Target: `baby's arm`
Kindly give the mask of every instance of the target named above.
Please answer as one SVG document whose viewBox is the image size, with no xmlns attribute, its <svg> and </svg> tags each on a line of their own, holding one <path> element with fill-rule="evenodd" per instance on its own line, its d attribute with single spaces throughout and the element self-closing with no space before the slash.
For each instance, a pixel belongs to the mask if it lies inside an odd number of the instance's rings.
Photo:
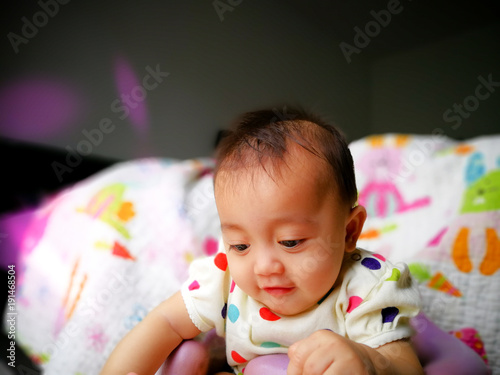
<svg viewBox="0 0 500 375">
<path fill-rule="evenodd" d="M 288 354 L 290 361 L 288 368 L 287 375 L 297 375 L 308 374 L 312 375 L 344 373 L 345 372 L 375 375 L 388 374 L 407 374 L 424 375 L 423 370 L 413 349 L 409 343 L 403 340 L 394 341 L 375 349 L 348 339 L 328 330 L 322 330 L 314 333 L 307 338 L 296 343 L 290 347 Z"/>
<path fill-rule="evenodd" d="M 124 337 L 113 351 L 103 369 L 100 375 L 124 375 L 133 372 L 143 375 L 154 375 L 171 352 L 184 340 L 197 336 L 200 332 L 192 322 L 186 309 L 181 293 L 178 292 L 162 303 L 153 310 Z"/>
</svg>

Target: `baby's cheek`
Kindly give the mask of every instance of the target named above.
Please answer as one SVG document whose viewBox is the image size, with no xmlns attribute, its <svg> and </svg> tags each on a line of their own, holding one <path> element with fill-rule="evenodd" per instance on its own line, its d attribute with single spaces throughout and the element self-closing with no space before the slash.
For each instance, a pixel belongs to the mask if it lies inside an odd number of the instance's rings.
<svg viewBox="0 0 500 375">
<path fill-rule="evenodd" d="M 230 274 L 232 279 L 230 287 L 230 292 L 234 291 L 234 288 L 237 287 L 245 292 L 245 293 L 250 294 L 251 292 L 251 288 L 254 283 L 253 270 L 249 267 L 240 261 L 231 261 L 229 256 L 228 258 L 228 266 Z"/>
<path fill-rule="evenodd" d="M 326 258 L 321 253 L 313 252 L 308 252 L 294 260 L 293 264 L 290 268 L 290 273 L 300 280 L 309 279 L 315 276 L 324 264 Z"/>
</svg>

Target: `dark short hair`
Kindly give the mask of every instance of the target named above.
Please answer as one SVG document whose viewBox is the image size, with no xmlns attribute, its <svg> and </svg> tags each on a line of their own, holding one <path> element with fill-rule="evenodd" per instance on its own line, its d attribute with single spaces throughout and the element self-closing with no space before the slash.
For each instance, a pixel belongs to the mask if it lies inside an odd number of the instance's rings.
<svg viewBox="0 0 500 375">
<path fill-rule="evenodd" d="M 328 124 L 317 116 L 302 109 L 284 107 L 281 113 L 275 109 L 266 109 L 245 113 L 237 120 L 233 129 L 227 130 L 221 138 L 216 149 L 216 164 L 215 179 L 219 170 L 231 170 L 257 162 L 263 166 L 263 160 L 271 160 L 274 166 L 283 161 L 287 152 L 287 141 L 293 141 L 328 163 L 331 174 L 328 178 L 333 178 L 341 199 L 352 207 L 357 199 L 357 191 L 352 156 L 344 136 L 335 126 Z"/>
</svg>

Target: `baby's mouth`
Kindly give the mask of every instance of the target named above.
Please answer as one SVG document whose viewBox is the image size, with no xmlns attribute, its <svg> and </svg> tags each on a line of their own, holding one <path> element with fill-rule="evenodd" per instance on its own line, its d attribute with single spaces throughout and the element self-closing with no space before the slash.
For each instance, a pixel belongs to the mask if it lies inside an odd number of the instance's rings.
<svg viewBox="0 0 500 375">
<path fill-rule="evenodd" d="M 295 289 L 295 287 L 294 287 L 272 286 L 274 287 L 263 287 L 262 289 L 267 293 L 273 296 L 277 297 L 286 295 L 292 293 Z"/>
</svg>

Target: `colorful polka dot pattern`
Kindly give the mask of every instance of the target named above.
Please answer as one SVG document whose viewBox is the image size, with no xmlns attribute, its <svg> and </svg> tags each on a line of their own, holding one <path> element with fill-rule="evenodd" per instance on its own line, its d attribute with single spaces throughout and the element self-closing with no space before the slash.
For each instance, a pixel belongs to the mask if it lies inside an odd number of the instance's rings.
<svg viewBox="0 0 500 375">
<path fill-rule="evenodd" d="M 269 321 L 276 321 L 282 318 L 271 311 L 271 310 L 265 307 L 264 307 L 259 310 L 259 313 L 262 319 Z"/>
<path fill-rule="evenodd" d="M 388 281 L 398 281 L 400 279 L 401 275 L 401 273 L 399 269 L 397 268 L 393 268 L 392 271 L 392 273 L 390 277 L 385 280 Z"/>
<path fill-rule="evenodd" d="M 239 309 L 233 304 L 231 304 L 228 309 L 227 314 L 227 316 L 232 323 L 235 323 L 238 319 L 240 315 Z"/>
<path fill-rule="evenodd" d="M 277 343 L 268 341 L 269 342 L 263 342 L 260 346 L 264 348 L 274 348 L 281 347 L 281 345 Z"/>
<path fill-rule="evenodd" d="M 240 316 L 240 312 L 237 306 L 232 303 L 228 306 L 226 302 L 221 310 L 221 315 L 223 319 L 228 319 L 232 323 L 236 323 Z M 214 263 L 216 267 L 222 271 L 226 271 L 228 266 L 226 254 L 222 253 L 218 253 L 214 258 Z M 267 321 L 276 321 L 282 318 L 271 311 L 271 310 L 266 307 L 264 307 L 259 310 L 259 314 L 261 318 Z M 195 279 L 188 287 L 189 290 L 192 291 L 200 288 L 200 283 Z M 279 347 L 280 345 L 276 343 L 270 342 L 266 342 L 261 345 L 264 347 Z M 238 358 L 240 360 L 244 359 L 236 352 L 232 353 L 233 358 L 237 363 L 242 363 L 247 361 L 239 362 L 234 357 Z M 231 280 L 230 293 L 233 293 L 236 286 L 234 280 Z"/>
<path fill-rule="evenodd" d="M 381 269 L 381 265 L 380 261 L 384 262 L 386 261 L 385 257 L 380 254 L 373 253 L 371 257 L 366 257 L 362 259 L 361 264 L 371 270 L 376 270 Z M 358 261 L 361 259 L 361 255 L 357 253 L 354 253 L 351 257 L 352 260 Z"/>
<path fill-rule="evenodd" d="M 381 266 L 380 262 L 376 259 L 369 257 L 365 257 L 361 262 L 361 264 L 371 270 L 377 270 L 381 268 Z"/>
<path fill-rule="evenodd" d="M 385 257 L 380 254 L 379 254 L 373 253 L 375 254 L 371 254 L 375 257 L 384 262 L 386 261 Z"/>
<path fill-rule="evenodd" d="M 233 350 L 231 353 L 231 357 L 236 363 L 240 363 L 241 364 L 247 362 L 247 360 L 238 353 L 237 352 Z"/>
<path fill-rule="evenodd" d="M 219 253 L 215 256 L 214 261 L 215 264 L 220 270 L 225 271 L 226 271 L 228 263 L 227 262 L 227 258 L 226 254 L 222 253 Z"/>
<path fill-rule="evenodd" d="M 362 256 L 358 253 L 353 253 L 350 258 L 358 263 L 359 260 L 361 265 L 372 271 L 376 271 L 382 268 L 382 262 L 387 261 L 382 255 L 373 253 L 368 256 Z M 227 319 L 233 324 L 237 322 L 241 314 L 239 308 L 234 304 L 227 304 L 226 302 L 221 310 L 221 315 L 224 320 Z M 394 322 L 400 310 L 394 306 L 382 308 L 381 313 L 382 324 Z M 259 309 L 259 315 L 263 320 L 271 322 L 277 321 L 282 318 L 265 306 Z M 218 253 L 214 258 L 213 263 L 218 269 L 225 272 L 228 267 L 227 256 L 223 253 Z M 363 303 L 363 298 L 354 295 L 349 297 L 346 313 L 351 313 Z M 247 362 L 246 358 L 233 349 L 230 354 L 233 361 L 239 364 L 243 364 Z M 385 279 L 386 282 L 397 281 L 401 278 L 401 271 L 397 268 L 393 268 L 391 275 Z M 272 341 L 266 341 L 259 344 L 263 348 L 277 348 L 282 345 Z M 200 283 L 195 279 L 187 288 L 191 291 L 200 289 Z M 230 293 L 234 292 L 236 286 L 234 280 L 231 280 L 230 289 Z"/>
<path fill-rule="evenodd" d="M 360 305 L 362 301 L 363 301 L 361 297 L 357 296 L 351 296 L 349 299 L 349 305 L 348 303 L 347 313 L 349 313 Z"/>
<path fill-rule="evenodd" d="M 240 316 L 240 312 L 237 306 L 231 303 L 228 308 L 226 303 L 221 312 L 221 314 L 224 318 L 227 317 L 233 324 L 237 321 Z M 259 310 L 259 314 L 261 318 L 267 321 L 276 321 L 282 318 L 266 307 L 264 307 Z"/>
<path fill-rule="evenodd" d="M 236 323 L 240 316 L 240 312 L 237 306 L 231 303 L 228 308 L 226 303 L 222 311 L 222 315 L 224 319 L 227 311 L 227 317 L 231 323 Z M 259 314 L 261 318 L 267 321 L 276 321 L 282 318 L 281 317 L 272 312 L 269 308 L 264 307 L 259 310 Z M 240 354 L 236 351 L 234 349 L 231 353 L 231 357 L 237 364 L 242 364 L 248 361 Z M 274 348 L 281 347 L 281 345 L 275 342 L 267 341 L 259 345 L 264 348 Z"/>
<path fill-rule="evenodd" d="M 361 260 L 361 264 L 367 268 L 374 271 L 378 270 L 382 268 L 380 261 L 385 262 L 386 258 L 380 254 L 373 253 L 370 257 L 366 257 L 362 259 L 361 255 L 355 252 L 351 257 L 352 260 L 357 261 Z M 381 310 L 382 320 L 382 324 L 388 323 L 392 323 L 396 317 L 399 313 L 399 308 L 392 306 L 391 307 L 387 307 Z M 349 299 L 349 303 L 346 312 L 350 313 L 362 303 L 362 298 L 358 296 L 351 296 Z M 401 276 L 401 271 L 397 268 L 393 268 L 392 271 L 391 276 L 384 281 L 398 281 Z"/>
<path fill-rule="evenodd" d="M 220 253 L 216 255 L 214 259 L 214 263 L 217 267 L 218 268 L 223 271 L 226 271 L 228 263 L 227 262 L 227 258 L 226 254 L 222 253 Z M 192 291 L 200 288 L 200 283 L 196 280 L 195 280 L 188 286 L 188 290 Z M 234 288 L 234 285 L 231 288 L 231 293 Z M 234 280 L 233 283 L 234 284 Z"/>
<path fill-rule="evenodd" d="M 200 288 L 200 286 L 197 280 L 194 280 L 188 287 L 188 288 L 190 291 L 195 290 Z"/>
<path fill-rule="evenodd" d="M 385 323 L 390 323 L 394 321 L 399 312 L 399 309 L 396 307 L 388 307 L 383 309 L 382 308 L 381 314 L 382 312 L 382 322 Z"/>
</svg>

